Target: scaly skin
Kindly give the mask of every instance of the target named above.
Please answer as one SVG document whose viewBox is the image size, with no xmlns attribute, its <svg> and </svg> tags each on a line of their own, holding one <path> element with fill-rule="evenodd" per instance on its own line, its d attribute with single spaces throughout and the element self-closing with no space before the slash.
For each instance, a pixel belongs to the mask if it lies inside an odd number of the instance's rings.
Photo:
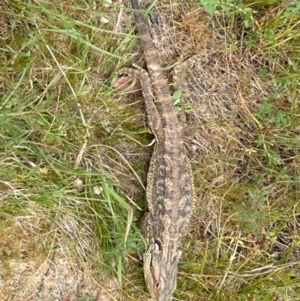
<svg viewBox="0 0 300 301">
<path fill-rule="evenodd" d="M 129 74 L 140 79 L 147 112 L 149 125 L 156 139 L 147 179 L 147 202 L 149 207 L 148 224 L 150 224 L 148 248 L 144 254 L 144 274 L 147 287 L 154 301 L 168 301 L 175 292 L 177 283 L 177 265 L 181 255 L 180 242 L 185 234 L 192 213 L 193 195 L 193 186 L 192 175 L 186 155 L 183 140 L 182 127 L 179 121 L 172 99 L 167 79 L 161 67 L 159 55 L 151 37 L 149 28 L 137 0 L 131 0 L 132 7 L 134 12 L 134 18 L 142 45 L 148 70 L 136 69 L 123 68 L 117 73 L 122 74 Z"/>
</svg>

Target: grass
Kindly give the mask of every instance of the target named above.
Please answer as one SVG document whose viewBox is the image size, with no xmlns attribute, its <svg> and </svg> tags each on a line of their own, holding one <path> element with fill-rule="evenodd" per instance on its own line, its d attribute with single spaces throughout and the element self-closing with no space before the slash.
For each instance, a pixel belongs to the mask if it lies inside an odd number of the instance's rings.
<svg viewBox="0 0 300 301">
<path fill-rule="evenodd" d="M 0 242 L 0 300 L 54 300 L 56 295 L 63 300 L 147 300 L 141 263 L 138 255 L 145 243 L 138 229 L 138 221 L 147 207 L 144 187 L 152 147 L 148 146 L 152 139 L 147 128 L 141 96 L 125 96 L 114 89 L 115 72 L 123 66 L 140 60 L 129 10 L 104 2 L 55 1 L 27 2 L 15 0 L 0 4 L 1 51 L 0 84 Z M 180 82 L 174 87 L 176 102 L 187 114 L 186 145 L 195 178 L 196 200 L 189 235 L 184 242 L 176 296 L 181 300 L 299 300 L 299 158 L 299 4 L 295 1 L 277 2 L 255 1 L 213 2 L 198 1 L 188 4 L 160 2 L 158 16 L 166 25 L 155 28 L 161 41 L 158 45 L 166 70 L 178 71 Z M 180 65 L 172 68 L 176 62 L 184 62 Z"/>
</svg>

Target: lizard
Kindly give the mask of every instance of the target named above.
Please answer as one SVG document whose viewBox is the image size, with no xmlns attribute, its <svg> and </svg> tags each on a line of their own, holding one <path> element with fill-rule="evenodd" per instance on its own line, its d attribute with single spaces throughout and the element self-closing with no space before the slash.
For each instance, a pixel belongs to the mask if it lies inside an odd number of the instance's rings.
<svg viewBox="0 0 300 301">
<path fill-rule="evenodd" d="M 181 241 L 186 234 L 192 211 L 194 194 L 192 175 L 183 140 L 183 128 L 179 120 L 172 98 L 171 92 L 166 75 L 161 67 L 159 53 L 152 39 L 149 26 L 139 5 L 139 0 L 131 0 L 134 19 L 143 50 L 148 72 L 141 68 L 134 69 L 128 68 L 119 69 L 118 74 L 126 74 L 140 79 L 149 126 L 156 139 L 147 177 L 146 197 L 149 210 L 146 216 L 147 230 L 147 248 L 143 256 L 143 268 L 146 285 L 153 300 L 158 301 L 168 301 L 174 294 L 177 284 L 177 266 L 182 253 L 180 249 Z"/>
</svg>

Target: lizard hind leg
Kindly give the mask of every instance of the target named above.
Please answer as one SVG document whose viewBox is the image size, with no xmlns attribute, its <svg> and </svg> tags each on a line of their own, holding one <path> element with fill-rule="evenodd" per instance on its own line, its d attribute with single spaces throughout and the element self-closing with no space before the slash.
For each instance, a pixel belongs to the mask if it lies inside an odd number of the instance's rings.
<svg viewBox="0 0 300 301">
<path fill-rule="evenodd" d="M 148 73 L 143 69 L 135 65 L 137 69 L 129 68 L 123 68 L 116 72 L 120 75 L 122 74 L 126 74 L 139 79 L 141 83 L 143 97 L 144 97 L 145 104 L 147 115 L 148 123 L 152 132 L 155 137 L 157 142 L 163 141 L 163 129 L 160 115 L 155 105 L 154 101 L 154 97 L 151 88 L 151 81 Z"/>
</svg>

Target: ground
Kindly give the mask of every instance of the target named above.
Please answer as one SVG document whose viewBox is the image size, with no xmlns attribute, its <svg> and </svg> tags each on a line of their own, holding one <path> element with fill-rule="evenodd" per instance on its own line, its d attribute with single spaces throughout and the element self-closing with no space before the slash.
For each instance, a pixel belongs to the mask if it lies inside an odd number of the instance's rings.
<svg viewBox="0 0 300 301">
<path fill-rule="evenodd" d="M 142 98 L 140 92 L 124 91 L 116 74 L 117 69 L 134 63 L 145 66 L 129 8 L 117 2 L 104 1 L 40 1 L 28 2 L 13 0 L 0 3 L 0 52 L 1 56 L 0 77 L 0 253 L 0 300 L 55 300 L 72 301 L 127 300 L 148 300 L 140 258 L 145 242 L 139 230 L 138 221 L 147 207 L 145 196 L 146 175 L 151 154 L 153 137 L 149 131 Z M 170 2 L 158 1 L 156 8 L 151 8 L 152 32 L 172 88 L 177 109 L 185 124 L 185 144 L 193 172 L 196 196 L 189 234 L 183 243 L 176 296 L 179 300 L 300 300 L 299 283 L 299 169 L 300 165 L 299 144 L 300 121 L 299 116 L 299 4 L 295 1 L 232 1 L 227 3 L 219 1 Z"/>
</svg>

